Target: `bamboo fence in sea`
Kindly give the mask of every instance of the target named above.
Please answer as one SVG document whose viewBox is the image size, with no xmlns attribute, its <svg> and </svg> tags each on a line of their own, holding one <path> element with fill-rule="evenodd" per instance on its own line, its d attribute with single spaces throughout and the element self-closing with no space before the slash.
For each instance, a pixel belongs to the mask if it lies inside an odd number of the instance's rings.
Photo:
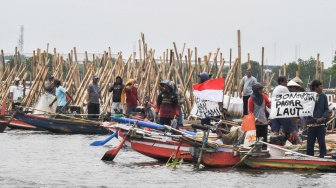
<svg viewBox="0 0 336 188">
<path fill-rule="evenodd" d="M 99 83 L 101 87 L 104 101 L 103 112 L 110 111 L 110 107 L 112 96 L 108 89 L 117 76 L 121 76 L 125 83 L 128 79 L 132 78 L 136 80 L 138 85 L 138 95 L 141 102 L 145 96 L 150 96 L 150 101 L 156 101 L 160 81 L 170 79 L 180 86 L 186 97 L 186 101 L 183 105 L 183 110 L 186 118 L 189 114 L 194 104 L 192 84 L 198 83 L 198 74 L 205 71 L 213 74 L 212 78 L 219 78 L 226 75 L 223 93 L 231 98 L 239 92 L 240 81 L 242 77 L 241 62 L 241 50 L 240 29 L 237 33 L 238 39 L 238 56 L 231 67 L 232 49 L 230 49 L 230 68 L 226 74 L 224 72 L 225 61 L 219 47 L 215 50 L 213 57 L 211 52 L 200 58 L 197 52 L 197 48 L 185 50 L 187 44 L 183 44 L 181 51 L 178 51 L 175 41 L 172 49 L 166 49 L 158 59 L 155 58 L 156 54 L 155 50 L 148 47 L 143 33 L 138 41 L 139 49 L 138 59 L 136 59 L 136 51 L 125 59 L 121 51 L 118 55 L 116 59 L 112 58 L 111 47 L 106 50 L 101 58 L 93 54 L 91 61 L 86 51 L 85 58 L 81 66 L 78 61 L 76 47 L 68 53 L 66 57 L 61 56 L 54 47 L 52 58 L 48 58 L 49 50 L 49 43 L 46 50 L 37 49 L 37 52 L 33 51 L 32 61 L 30 69 L 30 75 L 31 81 L 29 91 L 23 99 L 23 103 L 27 108 L 33 106 L 44 92 L 44 85 L 49 75 L 50 71 L 54 77 L 61 80 L 63 87 L 65 87 L 73 97 L 72 105 L 78 106 L 86 113 L 84 108 L 87 85 L 91 82 L 92 75 L 97 74 L 100 78 Z M 0 98 L 0 105 L 7 102 L 8 104 L 9 88 L 16 76 L 22 79 L 27 79 L 27 60 L 22 61 L 16 47 L 14 58 L 14 66 L 10 67 L 8 63 L 4 64 L 4 52 L 1 50 L 0 77 L 2 82 L 0 88 L 1 93 Z M 270 92 L 270 84 L 274 74 L 270 77 L 266 72 L 266 79 L 267 87 L 266 92 Z M 261 68 L 263 72 L 264 48 L 262 48 L 262 60 Z M 250 67 L 250 60 L 248 55 L 248 66 Z M 225 107 L 229 109 L 229 102 Z M 284 74 L 286 71 L 286 66 L 284 66 Z M 84 69 L 80 71 L 80 66 Z"/>
</svg>

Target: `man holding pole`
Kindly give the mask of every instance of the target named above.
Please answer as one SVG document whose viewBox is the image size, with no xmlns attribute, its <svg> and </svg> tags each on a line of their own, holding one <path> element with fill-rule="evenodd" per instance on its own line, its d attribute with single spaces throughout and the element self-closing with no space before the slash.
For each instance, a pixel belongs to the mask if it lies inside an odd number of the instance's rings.
<svg viewBox="0 0 336 188">
<path fill-rule="evenodd" d="M 241 87 L 240 88 L 239 95 L 240 99 L 243 95 L 243 115 L 247 115 L 248 113 L 248 100 L 252 94 L 253 92 L 252 90 L 252 86 L 256 84 L 257 82 L 256 78 L 252 76 L 252 69 L 250 68 L 248 68 L 246 72 L 246 74 L 242 79 L 240 83 Z"/>
<path fill-rule="evenodd" d="M 64 87 L 62 87 L 60 80 L 56 79 L 54 81 L 54 85 L 56 88 L 56 92 L 55 90 L 56 95 L 55 99 L 49 104 L 49 107 L 52 107 L 53 103 L 56 102 L 57 99 L 58 103 L 56 110 L 56 113 L 62 113 L 62 112 L 66 106 L 67 102 L 66 100 L 66 96 L 67 94 L 72 101 L 73 99 L 71 95 L 70 95 Z"/>
</svg>

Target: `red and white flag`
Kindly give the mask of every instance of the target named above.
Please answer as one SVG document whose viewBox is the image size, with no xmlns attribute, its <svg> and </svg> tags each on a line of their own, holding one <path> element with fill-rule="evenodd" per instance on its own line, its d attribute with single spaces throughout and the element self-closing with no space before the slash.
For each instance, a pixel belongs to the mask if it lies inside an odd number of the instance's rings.
<svg viewBox="0 0 336 188">
<path fill-rule="evenodd" d="M 197 97 L 204 100 L 208 100 L 216 102 L 222 102 L 223 98 L 224 79 L 225 78 L 219 78 L 215 79 L 212 79 L 207 81 L 200 84 L 194 84 L 193 86 L 194 90 L 193 94 Z"/>
<path fill-rule="evenodd" d="M 195 99 L 195 103 L 190 114 L 197 117 L 203 118 L 206 116 L 216 116 L 221 115 L 221 113 L 219 109 L 218 102 L 222 102 L 223 98 L 224 78 L 217 78 L 219 79 L 215 79 L 209 80 L 200 84 L 194 84 L 193 86 L 194 92 L 193 92 Z"/>
</svg>

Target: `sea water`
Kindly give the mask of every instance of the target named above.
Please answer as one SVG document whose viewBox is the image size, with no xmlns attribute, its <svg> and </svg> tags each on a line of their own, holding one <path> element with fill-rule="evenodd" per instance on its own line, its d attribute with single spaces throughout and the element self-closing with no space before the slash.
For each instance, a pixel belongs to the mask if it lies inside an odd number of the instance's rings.
<svg viewBox="0 0 336 188">
<path fill-rule="evenodd" d="M 130 187 L 134 188 L 139 187 L 150 188 L 175 187 L 173 188 L 203 187 L 240 187 L 244 188 L 259 187 L 321 187 L 326 188 L 331 187 L 335 187 L 336 181 L 336 173 L 299 170 L 259 170 L 247 168 L 206 168 L 202 166 L 199 172 L 190 163 L 179 165 L 175 169 L 171 167 L 166 167 L 166 164 L 140 154 L 125 146 L 119 152 L 113 162 L 107 162 L 100 160 L 106 151 L 118 145 L 121 142 L 115 138 L 110 141 L 104 146 L 95 147 L 89 146 L 93 141 L 106 139 L 108 135 L 103 136 L 95 135 L 70 135 L 56 134 L 45 132 L 14 130 L 7 128 L 4 133 L 0 133 L 0 187 L 85 187 Z"/>
</svg>

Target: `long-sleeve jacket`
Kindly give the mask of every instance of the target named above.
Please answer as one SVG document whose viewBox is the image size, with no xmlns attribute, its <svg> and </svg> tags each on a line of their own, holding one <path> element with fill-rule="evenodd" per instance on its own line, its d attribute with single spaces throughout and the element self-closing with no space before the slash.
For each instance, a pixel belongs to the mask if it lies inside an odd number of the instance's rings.
<svg viewBox="0 0 336 188">
<path fill-rule="evenodd" d="M 312 124 L 316 123 L 316 118 L 320 118 L 322 117 L 326 119 L 327 118 L 328 110 L 329 112 L 327 96 L 323 93 L 320 93 L 317 102 L 315 104 L 314 113 L 313 111 L 313 116 L 311 116 L 307 117 L 307 124 Z"/>
<path fill-rule="evenodd" d="M 157 104 L 155 111 L 157 114 L 158 112 L 160 113 L 160 117 L 169 118 L 174 118 L 174 116 L 179 114 L 178 105 L 178 97 L 176 93 L 172 91 L 166 92 L 168 91 L 164 91 L 159 94 L 159 95 L 156 102 Z"/>
</svg>

